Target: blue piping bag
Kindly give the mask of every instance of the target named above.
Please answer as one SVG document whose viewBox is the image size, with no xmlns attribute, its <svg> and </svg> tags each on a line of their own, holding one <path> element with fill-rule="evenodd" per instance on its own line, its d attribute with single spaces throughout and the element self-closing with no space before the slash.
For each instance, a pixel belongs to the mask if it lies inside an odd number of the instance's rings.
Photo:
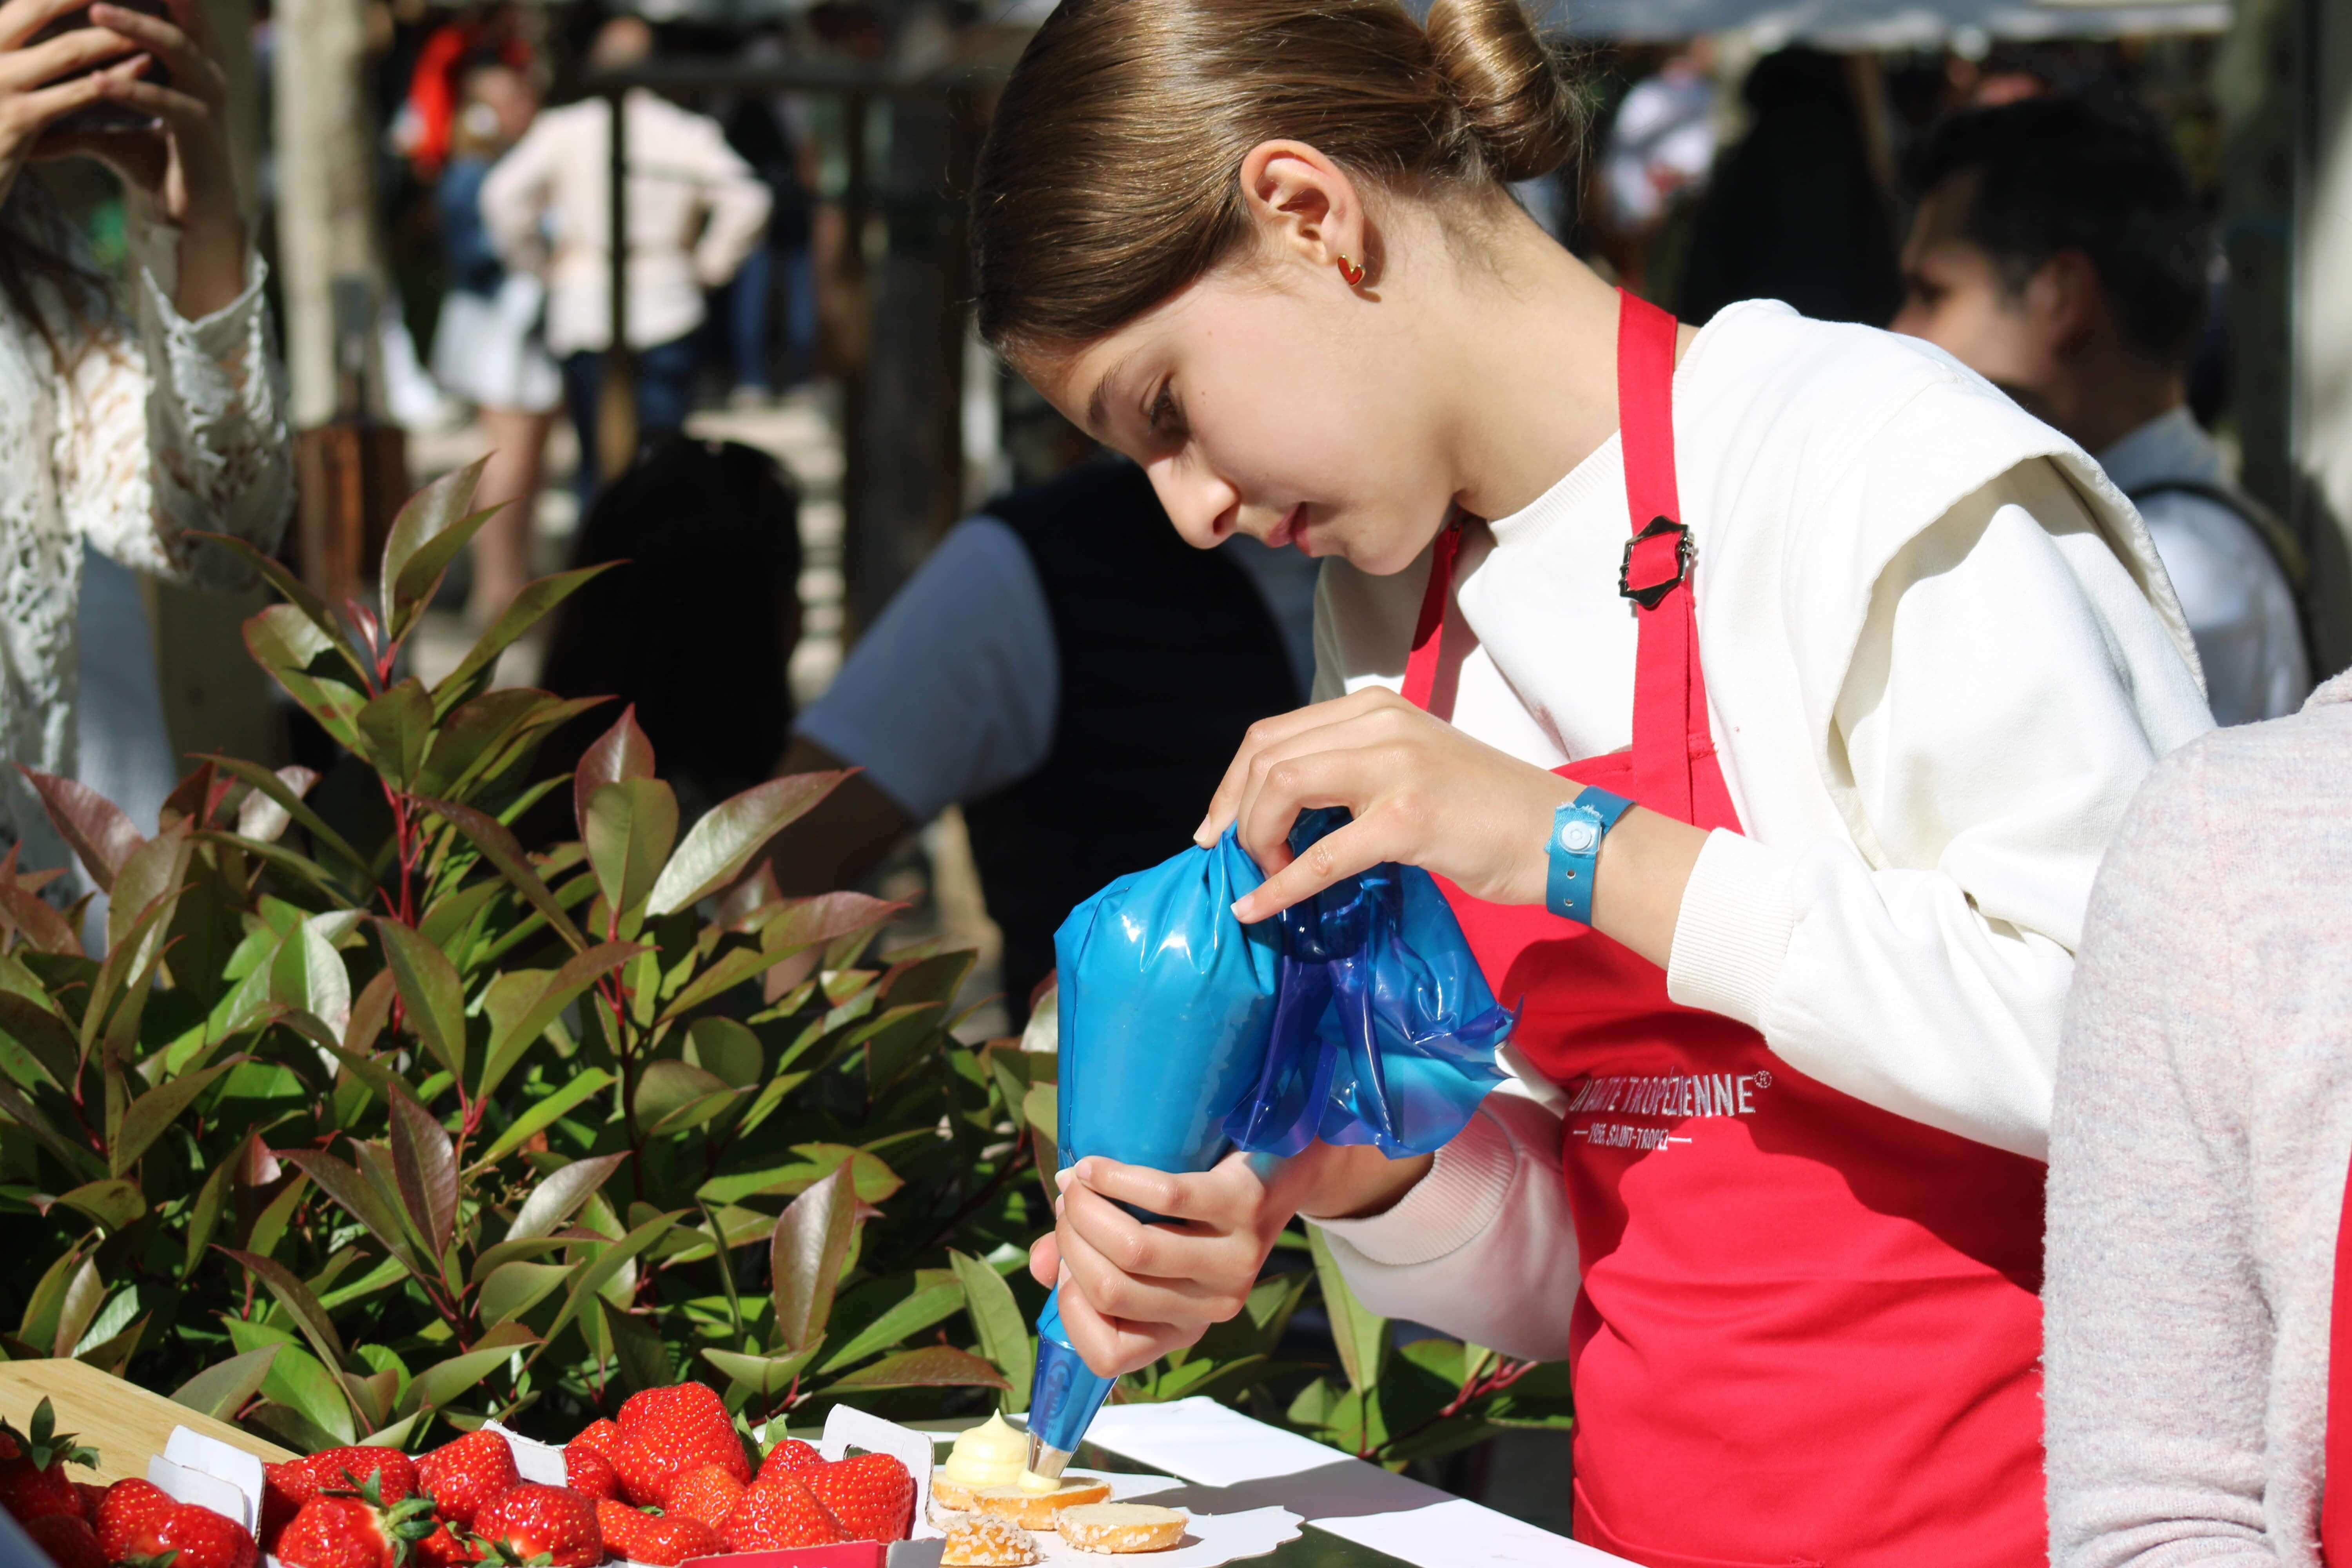
<svg viewBox="0 0 2352 1568">
<path fill-rule="evenodd" d="M 1244 927 L 1229 908 L 1264 879 L 1230 828 L 1213 848 L 1191 847 L 1155 868 L 1118 879 L 1077 908 L 1057 931 L 1058 1156 L 1065 1169 L 1089 1153 L 1171 1173 L 1207 1170 L 1231 1147 L 1286 1157 L 1314 1141 L 1375 1144 L 1391 1157 L 1433 1151 L 1454 1138 L 1502 1073 L 1493 1058 L 1515 1019 L 1496 1003 L 1440 890 L 1419 868 L 1386 864 L 1345 879 L 1276 920 Z M 1029 1469 L 1045 1478 L 1061 1474 L 1114 1384 L 1087 1369 L 1064 1331 L 1056 1289 L 1040 1314 L 1038 1354 L 1029 1413 Z M 1344 810 L 1303 812 L 1289 838 L 1296 853 L 1349 820 Z"/>
</svg>

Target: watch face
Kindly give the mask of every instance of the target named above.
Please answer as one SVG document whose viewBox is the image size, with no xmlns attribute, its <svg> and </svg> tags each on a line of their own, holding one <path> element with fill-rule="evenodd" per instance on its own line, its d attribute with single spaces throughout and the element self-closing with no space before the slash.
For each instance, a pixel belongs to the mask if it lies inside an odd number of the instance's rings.
<svg viewBox="0 0 2352 1568">
<path fill-rule="evenodd" d="M 1561 826 L 1558 836 L 1561 849 L 1572 854 L 1587 854 L 1596 847 L 1601 837 L 1598 825 L 1591 820 L 1580 818 L 1567 822 Z"/>
</svg>

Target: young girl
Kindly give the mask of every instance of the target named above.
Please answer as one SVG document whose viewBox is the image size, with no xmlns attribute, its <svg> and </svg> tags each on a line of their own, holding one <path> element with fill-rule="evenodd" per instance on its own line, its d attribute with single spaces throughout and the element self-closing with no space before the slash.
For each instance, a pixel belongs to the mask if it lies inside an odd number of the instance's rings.
<svg viewBox="0 0 2352 1568">
<path fill-rule="evenodd" d="M 1008 82 L 977 174 L 974 221 L 981 330 L 1075 420 L 1145 465 L 1179 531 L 1202 547 L 1236 530 L 1322 557 L 1319 704 L 1256 726 L 1201 824 L 1203 841 L 1232 822 L 1271 878 L 1235 910 L 1253 921 L 1370 862 L 1401 859 L 1442 876 L 1499 997 L 1522 1010 L 1514 1045 L 1531 1094 L 1498 1097 L 1436 1158 L 1387 1163 L 1368 1149 L 1314 1148 L 1263 1181 L 1242 1158 L 1196 1176 L 1080 1162 L 1032 1267 L 1062 1279 L 1065 1325 L 1099 1372 L 1141 1366 L 1233 1312 L 1294 1212 L 1325 1221 L 1350 1280 L 1373 1310 L 1574 1367 L 1576 1533 L 1643 1564 L 2025 1564 L 2044 1555 L 2037 1368 L 2042 1161 L 2058 1016 L 2094 867 L 2135 785 L 2157 757 L 2210 725 L 2186 629 L 2138 519 L 2083 453 L 1939 353 L 1864 328 L 1812 323 L 1769 301 L 1730 306 L 1696 331 L 1609 289 L 1511 204 L 1504 184 L 1554 169 L 1573 150 L 1575 102 L 1514 0 L 1437 0 L 1425 32 L 1391 0 L 1063 0 Z M 1298 809 L 1338 804 L 1356 820 L 1295 862 L 1282 842 Z M 1145 1227 L 1121 1202 L 1186 1222 Z"/>
</svg>

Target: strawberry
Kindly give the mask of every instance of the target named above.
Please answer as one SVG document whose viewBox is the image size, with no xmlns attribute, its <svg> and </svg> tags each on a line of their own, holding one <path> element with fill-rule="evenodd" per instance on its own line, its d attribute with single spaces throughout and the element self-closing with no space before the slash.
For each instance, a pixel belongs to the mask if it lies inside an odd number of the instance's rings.
<svg viewBox="0 0 2352 1568">
<path fill-rule="evenodd" d="M 722 1466 L 709 1464 L 672 1477 L 665 1491 L 661 1505 L 666 1515 L 691 1518 L 714 1530 L 720 1528 L 745 1489 L 741 1482 Z"/>
<path fill-rule="evenodd" d="M 717 1554 L 722 1550 L 719 1536 L 712 1528 L 698 1521 L 681 1516 L 638 1516 L 643 1523 L 633 1531 L 625 1555 L 635 1562 L 670 1568 L 689 1559 Z"/>
<path fill-rule="evenodd" d="M 257 1557 L 257 1544 L 241 1524 L 198 1504 L 174 1503 L 131 1535 L 129 1550 L 119 1561 L 141 1568 L 255 1568 Z"/>
<path fill-rule="evenodd" d="M 597 1520 L 596 1500 L 565 1488 L 527 1482 L 510 1489 L 478 1510 L 472 1531 L 489 1556 L 509 1564 L 542 1563 L 557 1568 L 589 1568 L 602 1561 L 606 1552 Z"/>
<path fill-rule="evenodd" d="M 424 1539 L 415 1542 L 411 1554 L 411 1568 L 460 1568 L 481 1561 L 484 1553 L 467 1539 L 459 1537 L 445 1522 Z"/>
<path fill-rule="evenodd" d="M 615 1458 L 618 1454 L 622 1429 L 611 1419 L 600 1418 L 585 1427 L 566 1445 L 567 1452 L 575 1447 L 583 1447 L 599 1453 L 608 1460 Z"/>
<path fill-rule="evenodd" d="M 804 1441 L 787 1437 L 779 1441 L 762 1461 L 758 1473 L 758 1480 L 764 1481 L 776 1475 L 804 1474 L 822 1468 L 827 1462 L 816 1447 Z"/>
<path fill-rule="evenodd" d="M 466 1434 L 425 1456 L 416 1467 L 419 1486 L 433 1500 L 435 1512 L 444 1521 L 461 1530 L 471 1528 L 478 1509 L 520 1483 L 510 1447 L 502 1436 L 492 1432 L 478 1430 Z"/>
<path fill-rule="evenodd" d="M 757 1483 L 746 1490 L 722 1528 L 722 1543 L 728 1552 L 778 1550 L 837 1543 L 847 1540 L 839 1523 L 800 1478 L 787 1475 Z"/>
<path fill-rule="evenodd" d="M 152 1531 L 176 1504 L 163 1489 L 142 1479 L 128 1478 L 111 1484 L 100 1504 L 94 1530 L 101 1552 L 110 1563 L 121 1562 L 133 1554 L 133 1542 Z"/>
<path fill-rule="evenodd" d="M 652 1517 L 621 1501 L 599 1498 L 595 1502 L 595 1510 L 601 1534 L 610 1553 L 617 1557 L 635 1557 L 632 1546 L 641 1529 Z"/>
<path fill-rule="evenodd" d="M 81 1516 L 83 1502 L 64 1468 L 68 1463 L 91 1468 L 99 1461 L 95 1451 L 76 1442 L 74 1434 L 56 1433 L 54 1407 L 46 1395 L 37 1405 L 26 1434 L 0 1421 L 0 1438 L 5 1445 L 0 1451 L 0 1505 L 22 1525 L 47 1515 Z"/>
<path fill-rule="evenodd" d="M 620 1482 L 617 1471 L 609 1458 L 594 1449 L 575 1443 L 564 1448 L 567 1484 L 573 1489 L 597 1499 L 616 1500 L 620 1494 Z"/>
<path fill-rule="evenodd" d="M 95 1531 L 98 1507 L 107 1492 L 107 1487 L 92 1483 L 77 1481 L 73 1485 L 81 1503 L 81 1517 Z"/>
<path fill-rule="evenodd" d="M 56 1568 L 107 1568 L 108 1559 L 100 1549 L 95 1533 L 88 1522 L 78 1516 L 50 1514 L 38 1517 L 25 1525 L 26 1532 L 46 1554 Z"/>
<path fill-rule="evenodd" d="M 287 1568 L 403 1568 L 415 1543 L 435 1534 L 438 1527 L 429 1498 L 415 1494 L 394 1503 L 385 1500 L 383 1475 L 371 1474 L 356 1488 L 328 1486 L 302 1503 L 280 1533 L 275 1554 Z"/>
<path fill-rule="evenodd" d="M 908 1539 L 912 1527 L 915 1489 L 911 1476 L 903 1462 L 887 1454 L 865 1453 L 827 1465 L 822 1469 L 803 1478 L 815 1496 L 841 1523 L 850 1540 L 889 1542 Z"/>
<path fill-rule="evenodd" d="M 723 1402 L 706 1384 L 686 1383 L 668 1388 L 642 1391 L 624 1404 L 618 1424 L 621 1440 L 614 1459 L 625 1498 L 640 1506 L 657 1503 L 672 1477 L 705 1465 L 720 1465 L 743 1484 L 752 1479 L 751 1468 Z"/>
<path fill-rule="evenodd" d="M 657 1409 L 668 1404 L 673 1394 L 688 1384 L 646 1389 L 630 1396 L 624 1404 L 619 1414 L 619 1428 L 625 1432 L 649 1416 Z"/>
<path fill-rule="evenodd" d="M 263 1551 L 274 1552 L 276 1539 L 304 1501 L 328 1489 L 355 1489 L 372 1476 L 379 1479 L 383 1503 L 393 1506 L 405 1500 L 417 1490 L 416 1466 L 410 1457 L 397 1450 L 370 1446 L 350 1446 L 332 1448 L 282 1463 L 266 1465 L 259 1536 Z"/>
</svg>

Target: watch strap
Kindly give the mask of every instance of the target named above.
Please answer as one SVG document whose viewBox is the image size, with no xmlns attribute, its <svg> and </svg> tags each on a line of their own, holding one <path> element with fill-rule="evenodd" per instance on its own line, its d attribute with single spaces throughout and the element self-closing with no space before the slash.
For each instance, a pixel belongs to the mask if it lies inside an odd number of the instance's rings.
<svg viewBox="0 0 2352 1568">
<path fill-rule="evenodd" d="M 1545 906 L 1552 913 L 1590 926 L 1592 892 L 1598 856 L 1604 837 L 1633 803 L 1609 791 L 1588 785 L 1572 800 L 1557 807 L 1546 846 L 1548 867 Z"/>
</svg>

